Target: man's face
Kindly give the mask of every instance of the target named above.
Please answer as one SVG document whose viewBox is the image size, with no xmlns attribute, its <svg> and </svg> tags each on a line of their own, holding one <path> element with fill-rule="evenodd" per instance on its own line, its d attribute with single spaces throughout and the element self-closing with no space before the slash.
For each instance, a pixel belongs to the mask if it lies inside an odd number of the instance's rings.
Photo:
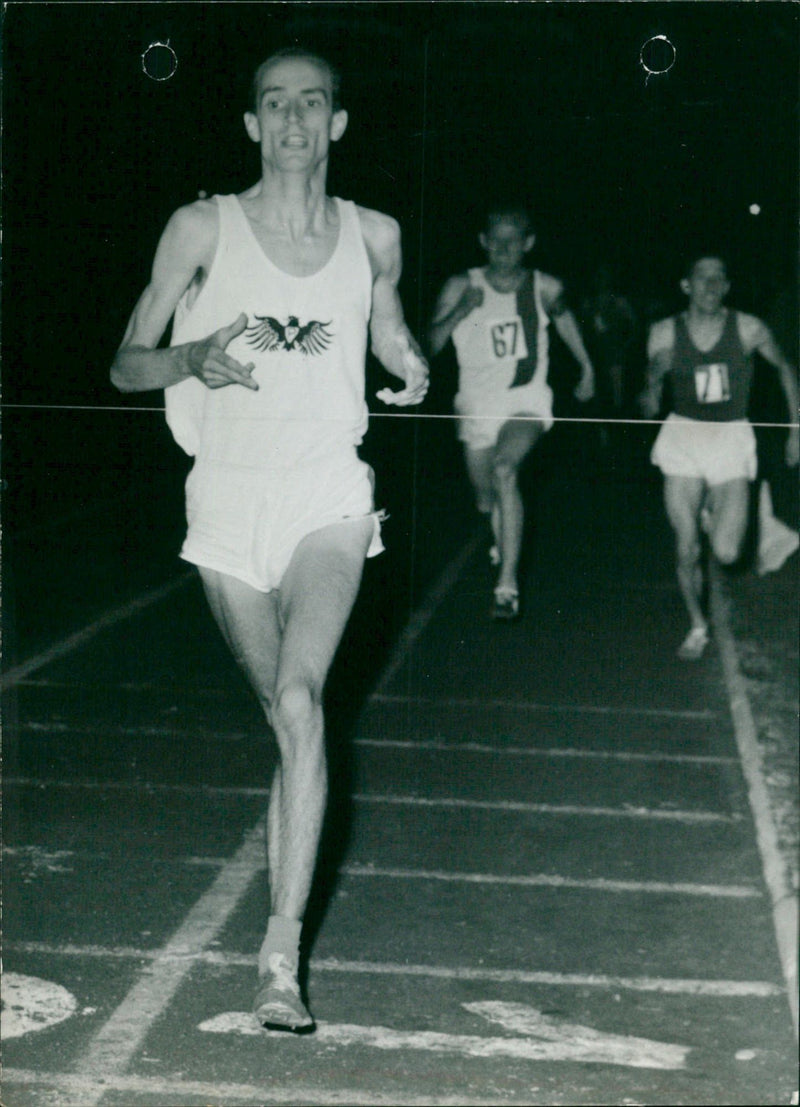
<svg viewBox="0 0 800 1107">
<path fill-rule="evenodd" d="M 518 220 L 501 217 L 490 221 L 488 230 L 480 235 L 480 242 L 487 255 L 490 268 L 496 271 L 513 271 L 521 266 L 525 255 L 534 245 L 534 236 L 526 233 Z"/>
<path fill-rule="evenodd" d="M 245 125 L 250 138 L 261 145 L 262 157 L 279 168 L 299 170 L 314 166 L 326 158 L 330 142 L 338 140 L 344 132 L 347 122 L 347 113 L 342 110 L 333 112 L 331 78 L 326 67 L 306 58 L 284 58 L 267 67 L 261 75 L 257 113 L 245 113 Z"/>
<path fill-rule="evenodd" d="M 695 263 L 689 276 L 682 283 L 681 288 L 689 298 L 690 306 L 706 313 L 713 313 L 719 310 L 730 288 L 725 265 L 722 259 L 709 257 L 700 259 Z"/>
</svg>

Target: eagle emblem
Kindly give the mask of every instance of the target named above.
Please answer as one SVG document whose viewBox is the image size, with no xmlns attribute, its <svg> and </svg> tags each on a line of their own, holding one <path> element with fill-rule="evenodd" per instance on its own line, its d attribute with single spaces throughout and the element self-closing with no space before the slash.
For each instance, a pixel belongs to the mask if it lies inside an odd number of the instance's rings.
<svg viewBox="0 0 800 1107">
<path fill-rule="evenodd" d="M 255 315 L 257 322 L 246 330 L 247 342 L 261 351 L 285 350 L 289 351 L 298 350 L 305 355 L 321 353 L 329 347 L 333 334 L 328 330 L 331 320 L 327 323 L 313 321 L 301 326 L 297 317 L 293 315 L 289 316 L 287 323 L 283 326 L 275 317 Z"/>
</svg>

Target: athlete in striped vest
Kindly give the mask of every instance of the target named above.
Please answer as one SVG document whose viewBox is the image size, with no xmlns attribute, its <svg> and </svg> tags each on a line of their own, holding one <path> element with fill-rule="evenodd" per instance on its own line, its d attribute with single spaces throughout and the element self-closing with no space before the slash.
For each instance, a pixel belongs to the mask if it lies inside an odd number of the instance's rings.
<svg viewBox="0 0 800 1107">
<path fill-rule="evenodd" d="M 553 324 L 583 370 L 574 395 L 583 402 L 593 398 L 594 372 L 574 316 L 566 304 L 561 280 L 523 264 L 535 241 L 528 212 L 524 208 L 495 206 L 489 210 L 485 230 L 478 236 L 488 264 L 449 278 L 440 293 L 429 332 L 429 346 L 434 356 L 452 339 L 459 367 L 458 393 L 455 398 L 459 437 L 463 444 L 468 474 L 474 489 L 478 511 L 490 517 L 493 539 L 491 558 L 499 568 L 492 611 L 495 618 L 512 619 L 519 613 L 518 567 L 525 514 L 516 476 L 522 462 L 553 422 L 553 394 L 548 382 L 549 356 L 548 327 Z"/>
</svg>

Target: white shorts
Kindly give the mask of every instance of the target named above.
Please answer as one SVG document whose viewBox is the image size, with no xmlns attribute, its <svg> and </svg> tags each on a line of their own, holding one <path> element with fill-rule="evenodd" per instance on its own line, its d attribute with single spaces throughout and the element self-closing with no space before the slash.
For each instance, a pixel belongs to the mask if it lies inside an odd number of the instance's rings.
<svg viewBox="0 0 800 1107">
<path fill-rule="evenodd" d="M 188 530 L 180 556 L 191 563 L 225 573 L 264 593 L 278 588 L 298 544 L 310 534 L 330 524 L 372 516 L 374 529 L 367 557 L 375 556 L 384 549 L 380 534 L 382 513 L 374 512 L 372 470 L 352 451 L 290 470 L 257 470 L 198 458 L 186 481 L 186 507 Z"/>
<path fill-rule="evenodd" d="M 701 479 L 711 486 L 737 479 L 754 480 L 757 470 L 756 440 L 752 425 L 746 420 L 723 422 L 707 422 L 670 414 L 662 426 L 651 451 L 650 459 L 665 475 Z"/>
<path fill-rule="evenodd" d="M 488 449 L 495 445 L 503 425 L 513 416 L 524 416 L 536 418 L 544 424 L 545 430 L 549 430 L 553 424 L 553 392 L 547 384 L 532 383 L 488 395 L 477 395 L 460 392 L 455 396 L 454 406 L 458 417 L 458 438 L 473 450 Z"/>
</svg>

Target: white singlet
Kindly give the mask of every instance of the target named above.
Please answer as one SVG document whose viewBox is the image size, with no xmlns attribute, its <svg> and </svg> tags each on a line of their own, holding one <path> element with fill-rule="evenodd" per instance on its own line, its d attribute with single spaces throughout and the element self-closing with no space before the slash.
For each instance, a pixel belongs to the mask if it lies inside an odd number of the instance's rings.
<svg viewBox="0 0 800 1107">
<path fill-rule="evenodd" d="M 277 587 L 301 539 L 329 524 L 373 514 L 371 469 L 356 454 L 366 428 L 365 363 L 372 288 L 372 273 L 355 204 L 337 199 L 339 234 L 332 257 L 317 273 L 307 277 L 290 276 L 271 262 L 256 239 L 237 196 L 215 196 L 219 214 L 218 246 L 205 283 L 190 308 L 188 292 L 175 310 L 172 345 L 202 339 L 247 314 L 247 330 L 228 345 L 225 351 L 242 364 L 253 363 L 258 392 L 235 384 L 212 390 L 192 376 L 165 390 L 167 422 L 178 444 L 196 460 L 186 483 L 188 534 L 180 555 L 188 561 L 232 575 L 262 592 Z M 376 513 L 370 556 L 381 551 L 379 517 Z"/>
<path fill-rule="evenodd" d="M 552 391 L 547 382 L 549 363 L 548 316 L 541 299 L 541 276 L 537 270 L 527 275 L 520 290 L 505 293 L 497 292 L 489 283 L 482 268 L 475 268 L 468 271 L 469 283 L 483 291 L 483 303 L 456 326 L 452 333 L 459 369 L 459 389 L 455 399 L 455 408 L 459 416 L 459 437 L 474 448 L 493 446 L 502 423 L 512 416 L 526 414 L 540 417 L 548 430 L 552 423 Z"/>
</svg>

